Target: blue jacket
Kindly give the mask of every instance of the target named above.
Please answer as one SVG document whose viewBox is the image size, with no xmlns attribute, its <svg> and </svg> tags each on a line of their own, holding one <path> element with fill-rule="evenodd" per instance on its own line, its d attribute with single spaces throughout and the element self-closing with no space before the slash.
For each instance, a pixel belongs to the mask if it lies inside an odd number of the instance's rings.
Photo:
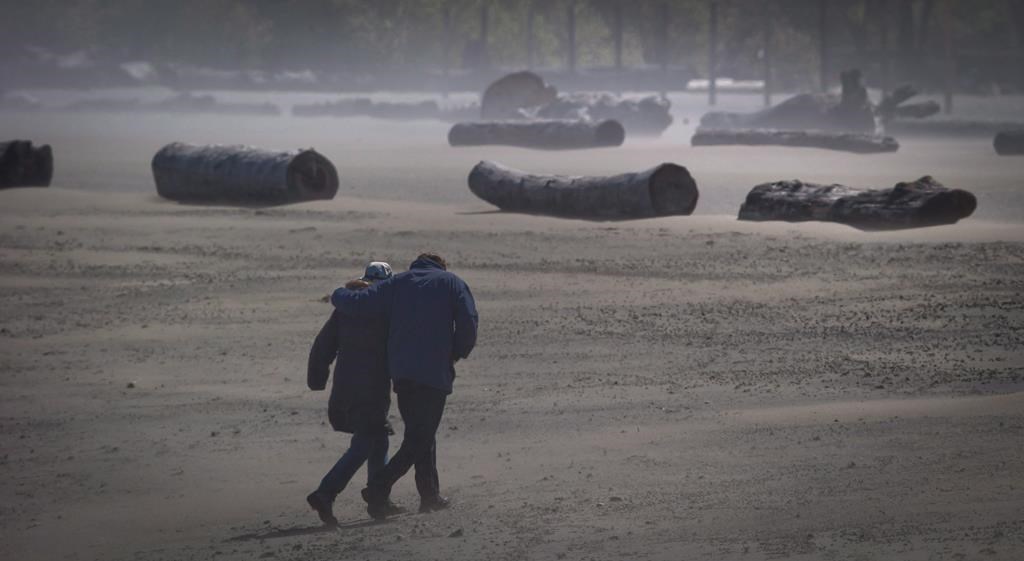
<svg viewBox="0 0 1024 561">
<path fill-rule="evenodd" d="M 476 342 L 478 322 L 478 316 L 470 289 L 463 280 L 428 259 L 418 259 L 411 264 L 410 270 L 378 283 L 365 290 L 353 291 L 342 288 L 335 289 L 331 299 L 334 306 L 345 315 L 357 318 L 383 317 L 389 319 L 388 350 L 388 368 L 393 381 L 409 381 L 451 393 L 455 375 L 454 362 L 468 357 Z"/>
</svg>

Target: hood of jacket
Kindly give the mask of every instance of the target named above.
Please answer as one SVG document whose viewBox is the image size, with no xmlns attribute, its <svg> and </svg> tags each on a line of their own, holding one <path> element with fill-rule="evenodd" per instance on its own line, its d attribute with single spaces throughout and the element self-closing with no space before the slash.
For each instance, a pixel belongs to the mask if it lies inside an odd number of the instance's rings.
<svg viewBox="0 0 1024 561">
<path fill-rule="evenodd" d="M 444 271 L 445 269 L 441 265 L 430 259 L 426 258 L 418 258 L 410 264 L 410 269 L 432 269 L 440 271 Z"/>
</svg>

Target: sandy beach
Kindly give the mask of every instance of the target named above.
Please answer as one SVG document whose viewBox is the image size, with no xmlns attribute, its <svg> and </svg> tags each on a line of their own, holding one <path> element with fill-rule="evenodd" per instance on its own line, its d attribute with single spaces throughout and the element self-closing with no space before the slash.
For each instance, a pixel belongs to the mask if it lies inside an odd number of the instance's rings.
<svg viewBox="0 0 1024 561">
<path fill-rule="evenodd" d="M 661 140 L 630 141 L 620 149 L 550 153 L 505 148 L 452 150 L 443 143 L 444 124 L 293 119 L 102 117 L 7 119 L 9 133 L 54 144 L 58 171 L 53 188 L 0 191 L 0 558 L 89 560 L 274 559 L 577 559 L 1020 560 L 1024 545 L 1024 160 L 996 157 L 984 140 L 908 140 L 897 154 L 870 157 L 799 149 L 691 149 L 675 127 Z M 440 482 L 454 509 L 372 524 L 357 493 L 366 477 L 361 471 L 334 506 L 343 527 L 325 532 L 303 500 L 348 443 L 326 425 L 326 394 L 305 389 L 305 365 L 310 343 L 331 308 L 323 298 L 372 259 L 388 260 L 400 271 L 427 249 L 439 251 L 472 287 L 482 317 L 478 347 L 460 369 L 439 436 Z M 157 198 L 147 169 L 153 151 L 171 140 L 250 143 L 283 148 L 313 144 L 337 164 L 343 188 L 333 201 L 267 208 L 180 205 Z M 466 190 L 465 174 L 482 157 L 540 172 L 621 173 L 671 161 L 690 167 L 702 191 L 696 215 L 639 221 L 593 222 L 499 213 Z M 738 223 L 734 211 L 753 184 L 788 177 L 880 187 L 926 174 L 979 195 L 977 215 L 953 226 L 871 234 L 836 224 Z M 412 477 L 398 483 L 395 501 L 416 507 Z"/>
</svg>

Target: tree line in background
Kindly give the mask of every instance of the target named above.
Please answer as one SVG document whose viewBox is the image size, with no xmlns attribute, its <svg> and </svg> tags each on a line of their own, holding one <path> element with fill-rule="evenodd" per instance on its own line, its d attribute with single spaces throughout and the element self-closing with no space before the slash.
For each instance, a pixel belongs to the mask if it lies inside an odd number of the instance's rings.
<svg viewBox="0 0 1024 561">
<path fill-rule="evenodd" d="M 453 72 L 531 67 L 562 70 L 649 66 L 682 69 L 695 77 L 708 75 L 711 0 L 175 0 L 38 0 L 6 3 L 0 26 L 0 45 L 6 54 L 37 47 L 56 53 L 84 52 L 101 60 L 186 64 L 226 69 L 303 70 L 322 72 L 368 73 L 428 68 Z M 1016 0 L 717 0 L 717 75 L 743 79 L 763 77 L 763 57 L 771 56 L 773 83 L 778 90 L 817 86 L 822 69 L 831 74 L 850 66 L 863 66 L 877 82 L 883 74 L 928 85 L 941 84 L 946 41 L 953 41 L 960 88 L 1024 89 L 1024 75 L 1006 68 L 1024 68 L 1024 3 Z M 823 69 L 822 23 L 829 62 Z"/>
</svg>

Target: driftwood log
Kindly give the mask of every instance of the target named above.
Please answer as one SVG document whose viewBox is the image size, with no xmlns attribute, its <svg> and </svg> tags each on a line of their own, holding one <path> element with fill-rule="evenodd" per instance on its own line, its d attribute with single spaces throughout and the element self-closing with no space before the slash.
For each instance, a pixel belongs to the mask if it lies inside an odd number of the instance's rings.
<svg viewBox="0 0 1024 561">
<path fill-rule="evenodd" d="M 525 71 L 505 75 L 487 87 L 481 99 L 481 117 L 485 120 L 506 120 L 510 119 L 527 120 L 537 119 L 590 120 L 597 121 L 612 120 L 619 121 L 630 135 L 660 135 L 672 122 L 669 99 L 659 96 L 648 96 L 640 98 L 627 98 L 604 92 L 559 93 L 555 87 L 547 84 L 539 75 Z"/>
<path fill-rule="evenodd" d="M 1024 155 L 1024 129 L 1020 130 L 999 132 L 994 139 L 994 148 L 999 155 Z"/>
<path fill-rule="evenodd" d="M 672 163 L 665 163 L 641 172 L 604 177 L 576 177 L 549 175 L 535 175 L 508 168 L 492 161 L 482 161 L 473 168 L 468 177 L 469 188 L 475 195 L 505 211 L 589 219 L 633 219 L 673 215 L 689 215 L 694 211 L 699 195 L 696 183 L 686 168 Z"/>
<path fill-rule="evenodd" d="M 53 173 L 53 159 L 52 148 L 48 145 L 34 146 L 31 141 L 23 140 L 0 142 L 0 188 L 41 186 L 45 187 L 50 185 Z"/>
<path fill-rule="evenodd" d="M 861 154 L 891 152 L 898 151 L 899 145 L 896 140 L 890 137 L 853 133 L 845 133 L 821 131 L 798 131 L 763 129 L 709 129 L 699 128 L 691 139 L 691 146 L 748 145 L 755 146 L 772 145 L 796 147 L 807 147 L 852 152 Z"/>
<path fill-rule="evenodd" d="M 972 214 L 977 204 L 975 196 L 968 191 L 946 188 L 928 175 L 912 182 L 902 182 L 889 189 L 861 190 L 841 185 L 822 185 L 793 180 L 758 185 L 751 190 L 739 211 L 739 220 L 764 221 L 773 220 L 795 222 L 816 220 L 841 223 L 867 230 L 888 230 L 951 224 Z"/>
<path fill-rule="evenodd" d="M 173 142 L 162 148 L 153 158 L 152 168 L 158 194 L 162 197 L 182 202 L 215 202 L 249 204 L 281 204 L 333 198 L 338 190 L 339 182 L 335 167 L 329 160 L 312 149 L 280 152 L 242 146 L 207 145 L 201 146 Z"/>
<path fill-rule="evenodd" d="M 625 132 L 623 126 L 616 121 L 610 120 L 595 122 L 584 120 L 534 120 L 532 121 L 493 121 L 456 123 L 449 131 L 448 139 L 451 146 L 503 145 L 544 149 L 571 149 L 618 146 L 624 142 Z"/>
</svg>

